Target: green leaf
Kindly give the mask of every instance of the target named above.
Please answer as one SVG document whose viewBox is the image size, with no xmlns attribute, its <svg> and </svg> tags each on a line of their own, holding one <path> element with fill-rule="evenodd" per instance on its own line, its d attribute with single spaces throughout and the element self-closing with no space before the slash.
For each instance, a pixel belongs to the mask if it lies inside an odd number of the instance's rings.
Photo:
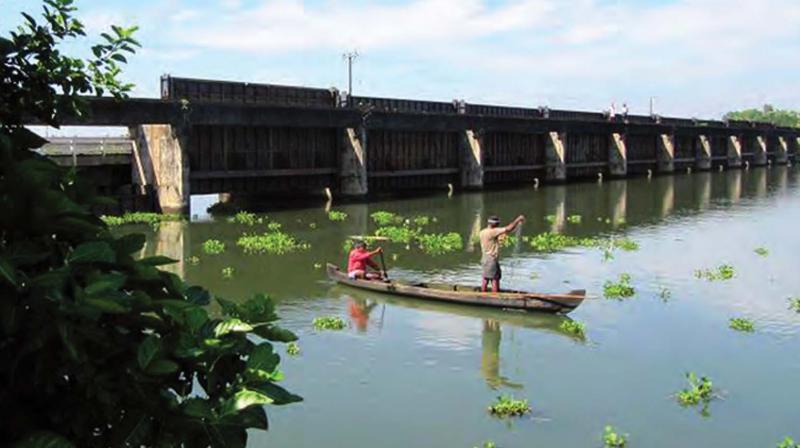
<svg viewBox="0 0 800 448">
<path fill-rule="evenodd" d="M 4 258 L 5 257 L 0 256 L 0 278 L 4 279 L 13 286 L 16 287 L 18 286 L 15 270 L 9 261 Z"/>
<path fill-rule="evenodd" d="M 68 262 L 73 264 L 99 262 L 108 263 L 113 263 L 116 257 L 114 252 L 110 245 L 103 241 L 93 241 L 78 245 L 67 258 Z"/>
<path fill-rule="evenodd" d="M 198 398 L 190 398 L 182 403 L 181 408 L 184 414 L 191 417 L 202 419 L 211 419 L 215 417 L 213 411 L 211 404 L 206 399 Z"/>
<path fill-rule="evenodd" d="M 176 263 L 177 260 L 164 256 L 154 256 L 145 258 L 138 260 L 143 264 L 151 266 L 158 266 Z"/>
<path fill-rule="evenodd" d="M 235 426 L 245 428 L 251 428 L 264 430 L 268 430 L 268 424 L 266 412 L 264 408 L 260 406 L 251 406 L 235 414 L 229 415 L 220 420 L 220 425 Z"/>
<path fill-rule="evenodd" d="M 129 308 L 109 298 L 88 298 L 84 300 L 85 303 L 94 307 L 105 313 L 112 314 L 120 314 L 128 312 Z"/>
<path fill-rule="evenodd" d="M 119 54 L 113 54 L 109 57 L 112 59 L 122 63 L 127 63 L 127 60 L 123 55 Z"/>
<path fill-rule="evenodd" d="M 150 335 L 140 344 L 137 353 L 137 361 L 141 369 L 145 370 L 156 357 L 161 348 L 161 340 L 156 336 Z"/>
<path fill-rule="evenodd" d="M 269 397 L 275 405 L 283 405 L 303 401 L 303 398 L 289 392 L 285 389 L 271 382 L 267 382 L 254 389 Z"/>
<path fill-rule="evenodd" d="M 208 314 L 205 309 L 198 307 L 195 307 L 187 309 L 183 312 L 184 316 L 184 320 L 190 331 L 194 333 L 197 333 L 209 319 Z"/>
<path fill-rule="evenodd" d="M 268 297 L 262 294 L 258 294 L 247 301 L 240 306 L 239 309 L 242 318 L 249 322 L 256 323 L 263 323 L 277 320 L 274 304 Z"/>
<path fill-rule="evenodd" d="M 14 445 L 14 448 L 75 448 L 71 442 L 59 434 L 47 431 L 38 431 L 26 437 L 20 442 Z"/>
<path fill-rule="evenodd" d="M 126 277 L 124 274 L 116 273 L 111 273 L 109 274 L 105 274 L 92 279 L 90 284 L 85 287 L 84 292 L 88 295 L 93 295 L 109 291 L 118 291 L 126 281 Z"/>
<path fill-rule="evenodd" d="M 157 359 L 149 364 L 146 370 L 147 374 L 158 375 L 165 375 L 170 374 L 175 372 L 179 369 L 179 365 L 171 360 L 163 359 Z"/>
<path fill-rule="evenodd" d="M 199 286 L 190 286 L 186 291 L 185 296 L 188 301 L 193 304 L 204 306 L 210 304 L 210 293 L 205 289 Z"/>
<path fill-rule="evenodd" d="M 243 389 L 239 391 L 232 397 L 224 401 L 222 406 L 221 413 L 222 417 L 232 415 L 251 406 L 263 405 L 272 403 L 274 401 L 270 397 L 258 391 L 246 389 Z"/>
<path fill-rule="evenodd" d="M 271 341 L 287 343 L 297 341 L 298 337 L 291 331 L 272 325 L 261 325 L 254 328 L 254 333 L 261 337 Z"/>
<path fill-rule="evenodd" d="M 227 318 L 216 325 L 214 329 L 214 335 L 218 338 L 227 334 L 234 332 L 249 332 L 253 330 L 252 326 L 236 318 Z"/>
<path fill-rule="evenodd" d="M 142 234 L 135 233 L 126 235 L 115 240 L 113 244 L 119 254 L 128 255 L 136 252 L 142 249 L 146 241 L 146 237 Z"/>
<path fill-rule="evenodd" d="M 249 356 L 246 365 L 247 368 L 257 371 L 263 371 L 269 374 L 275 370 L 280 361 L 280 357 L 274 351 L 272 344 L 268 343 L 263 343 L 253 348 Z"/>
</svg>

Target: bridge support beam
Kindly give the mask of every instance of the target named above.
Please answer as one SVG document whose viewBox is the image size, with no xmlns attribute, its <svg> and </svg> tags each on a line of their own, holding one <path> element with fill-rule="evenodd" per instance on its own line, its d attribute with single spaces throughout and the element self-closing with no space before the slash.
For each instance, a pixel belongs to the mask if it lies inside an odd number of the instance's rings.
<svg viewBox="0 0 800 448">
<path fill-rule="evenodd" d="M 776 164 L 788 164 L 788 148 L 789 150 L 787 139 L 783 136 L 778 136 L 778 144 L 776 158 Z"/>
<path fill-rule="evenodd" d="M 763 135 L 756 136 L 756 146 L 754 149 L 754 166 L 762 166 L 767 165 L 768 160 L 767 155 L 767 146 L 766 139 Z"/>
<path fill-rule="evenodd" d="M 711 143 L 706 135 L 698 135 L 698 151 L 696 157 L 696 162 L 695 166 L 696 170 L 700 171 L 707 170 L 711 169 L 712 163 L 712 156 Z"/>
<path fill-rule="evenodd" d="M 479 133 L 474 130 L 467 130 L 462 133 L 461 148 L 461 187 L 465 189 L 479 189 L 483 187 L 483 165 L 482 150 Z"/>
<path fill-rule="evenodd" d="M 740 168 L 742 164 L 742 148 L 740 136 L 732 135 L 728 137 L 727 147 L 728 167 L 731 168 Z"/>
<path fill-rule="evenodd" d="M 547 137 L 545 150 L 546 164 L 547 169 L 546 178 L 548 181 L 559 182 L 566 181 L 565 146 L 567 141 L 565 132 L 549 132 Z"/>
<path fill-rule="evenodd" d="M 189 158 L 187 153 L 189 140 L 191 132 L 190 127 L 174 125 L 143 125 L 129 128 L 129 132 L 135 143 L 133 158 L 134 182 L 144 188 L 151 186 L 155 192 L 160 210 L 165 213 L 188 213 L 190 196 L 190 173 Z"/>
<path fill-rule="evenodd" d="M 659 173 L 670 173 L 674 172 L 674 157 L 675 151 L 674 136 L 667 134 L 661 134 L 658 143 L 659 147 L 657 152 L 658 170 Z"/>
<path fill-rule="evenodd" d="M 353 128 L 346 128 L 344 132 L 342 145 L 340 169 L 340 187 L 342 195 L 351 197 L 364 196 L 368 193 L 367 158 L 367 131 L 363 126 L 357 129 Z"/>
<path fill-rule="evenodd" d="M 611 176 L 623 177 L 627 175 L 627 154 L 625 138 L 623 134 L 617 133 L 612 133 L 609 146 L 609 157 L 608 155 L 609 172 Z"/>
</svg>

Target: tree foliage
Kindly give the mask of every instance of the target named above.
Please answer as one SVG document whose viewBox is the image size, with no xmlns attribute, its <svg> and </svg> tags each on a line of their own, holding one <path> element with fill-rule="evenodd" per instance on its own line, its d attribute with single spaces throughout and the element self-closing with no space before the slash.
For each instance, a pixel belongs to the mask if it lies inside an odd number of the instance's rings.
<svg viewBox="0 0 800 448">
<path fill-rule="evenodd" d="M 740 111 L 733 111 L 725 114 L 725 118 L 731 120 L 735 120 L 755 122 L 762 122 L 771 123 L 779 126 L 792 127 L 800 127 L 800 112 L 788 110 L 775 109 L 772 105 L 767 104 L 761 109 L 748 109 Z"/>
<path fill-rule="evenodd" d="M 279 357 L 270 342 L 291 342 L 297 337 L 275 325 L 277 318 L 272 302 L 261 294 L 241 304 L 217 298 L 222 312 L 212 317 L 206 308 L 212 297 L 204 288 L 186 285 L 179 277 L 157 267 L 174 261 L 162 256 L 135 259 L 146 238 L 138 233 L 115 238 L 105 224 L 88 210 L 101 199 L 78 176 L 31 151 L 45 141 L 20 125 L 32 117 L 57 127 L 64 118 L 80 116 L 86 111 L 80 95 L 108 93 L 123 98 L 132 86 L 118 80 L 121 65 L 139 44 L 132 38 L 136 28 L 113 27 L 92 50 L 93 58 L 86 61 L 65 55 L 58 48 L 63 41 L 85 35 L 71 0 L 45 0 L 41 19 L 24 13 L 24 23 L 7 37 L 0 37 L 0 79 L 0 323 L 0 440 L 18 447 L 169 447 L 245 447 L 248 428 L 268 428 L 264 405 L 290 403 L 301 399 L 274 383 L 280 380 Z"/>
</svg>

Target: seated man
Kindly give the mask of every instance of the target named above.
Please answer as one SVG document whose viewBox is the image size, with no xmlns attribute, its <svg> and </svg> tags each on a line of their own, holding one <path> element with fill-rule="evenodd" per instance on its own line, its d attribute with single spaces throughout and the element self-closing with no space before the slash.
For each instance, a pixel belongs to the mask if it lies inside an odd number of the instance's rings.
<svg viewBox="0 0 800 448">
<path fill-rule="evenodd" d="M 368 251 L 366 242 L 360 240 L 354 244 L 354 248 L 350 251 L 348 259 L 348 266 L 347 270 L 349 279 L 359 279 L 376 280 L 385 278 L 386 272 L 380 272 L 368 271 L 368 266 L 376 270 L 381 269 L 370 257 L 382 252 L 381 246 L 372 251 Z"/>
</svg>

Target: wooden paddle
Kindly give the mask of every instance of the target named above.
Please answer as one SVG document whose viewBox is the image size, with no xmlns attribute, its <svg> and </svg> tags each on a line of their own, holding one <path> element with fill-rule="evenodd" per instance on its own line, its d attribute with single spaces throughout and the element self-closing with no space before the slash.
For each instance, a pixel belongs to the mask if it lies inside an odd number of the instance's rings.
<svg viewBox="0 0 800 448">
<path fill-rule="evenodd" d="M 379 254 L 380 256 L 381 265 L 384 275 L 384 281 L 387 282 L 389 281 L 388 274 L 387 270 L 386 269 L 383 252 L 382 250 Z"/>
</svg>

